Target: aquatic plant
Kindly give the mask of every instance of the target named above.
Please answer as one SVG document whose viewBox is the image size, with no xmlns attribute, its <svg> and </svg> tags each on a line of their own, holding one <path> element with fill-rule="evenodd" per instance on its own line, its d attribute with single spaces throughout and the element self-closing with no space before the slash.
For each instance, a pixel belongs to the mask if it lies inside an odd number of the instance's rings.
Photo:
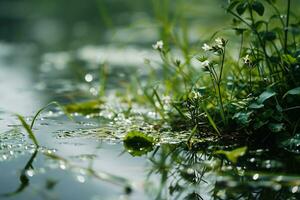
<svg viewBox="0 0 300 200">
<path fill-rule="evenodd" d="M 225 6 L 226 12 L 234 18 L 231 29 L 234 34 L 226 33 L 226 38 L 219 36 L 223 31 L 216 32 L 212 37 L 215 41 L 205 41 L 201 47 L 188 50 L 188 56 L 184 56 L 178 59 L 178 54 L 174 54 L 172 48 L 182 50 L 180 45 L 173 41 L 159 41 L 152 46 L 158 51 L 161 57 L 164 76 L 159 89 L 154 90 L 153 95 L 149 95 L 150 87 L 144 87 L 145 94 L 157 112 L 161 115 L 163 120 L 168 122 L 176 129 L 179 122 L 185 126 L 180 128 L 192 130 L 196 126 L 197 134 L 192 133 L 194 137 L 209 135 L 216 135 L 224 141 L 233 141 L 243 143 L 247 141 L 255 141 L 265 145 L 274 145 L 273 140 L 279 141 L 283 138 L 291 137 L 299 131 L 299 116 L 296 112 L 299 108 L 299 87 L 300 83 L 299 58 L 299 32 L 300 28 L 296 13 L 293 13 L 292 1 L 252 0 L 232 0 Z M 172 97 L 171 104 L 171 109 L 161 106 L 161 95 L 166 95 Z M 200 70 L 192 60 L 196 58 L 199 62 Z M 234 47 L 238 46 L 238 52 Z M 182 55 L 187 55 L 185 51 Z M 240 38 L 239 42 L 236 38 Z"/>
</svg>

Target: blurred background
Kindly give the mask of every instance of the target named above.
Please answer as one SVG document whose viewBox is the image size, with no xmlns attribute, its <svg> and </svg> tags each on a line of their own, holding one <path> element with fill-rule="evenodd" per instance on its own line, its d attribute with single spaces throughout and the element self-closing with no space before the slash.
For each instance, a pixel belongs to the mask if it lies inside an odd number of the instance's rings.
<svg viewBox="0 0 300 200">
<path fill-rule="evenodd" d="M 88 44 L 103 44 L 107 43 L 122 44 L 129 44 L 149 45 L 164 36 L 166 37 L 168 32 L 177 27 L 188 27 L 190 38 L 196 40 L 206 35 L 210 35 L 216 30 L 220 29 L 224 21 L 228 20 L 222 7 L 227 0 L 141 0 L 137 1 L 131 0 L 89 0 L 85 1 L 75 0 L 0 0 L 0 40 L 3 42 L 32 43 L 45 50 L 55 50 L 70 49 L 82 46 Z"/>
</svg>

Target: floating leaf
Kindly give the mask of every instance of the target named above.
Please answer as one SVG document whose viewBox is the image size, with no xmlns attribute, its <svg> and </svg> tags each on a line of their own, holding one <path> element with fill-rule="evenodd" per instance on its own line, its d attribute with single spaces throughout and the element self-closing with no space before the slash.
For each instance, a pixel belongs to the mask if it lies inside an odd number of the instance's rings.
<svg viewBox="0 0 300 200">
<path fill-rule="evenodd" d="M 254 1 L 251 5 L 252 9 L 258 14 L 261 16 L 263 15 L 265 10 L 264 6 L 261 2 L 257 1 Z"/>
<path fill-rule="evenodd" d="M 296 88 L 290 90 L 284 94 L 283 98 L 284 98 L 288 95 L 300 95 L 300 87 L 296 87 Z"/>
<path fill-rule="evenodd" d="M 136 156 L 140 156 L 147 153 L 148 152 L 153 150 L 154 142 L 154 141 L 153 137 L 148 136 L 145 134 L 141 132 L 137 131 L 132 131 L 128 133 L 127 134 L 123 140 L 124 146 L 131 155 Z"/>
<path fill-rule="evenodd" d="M 218 154 L 222 154 L 226 156 L 228 160 L 229 160 L 233 163 L 235 164 L 237 162 L 238 158 L 244 156 L 247 150 L 247 149 L 246 145 L 245 147 L 241 147 L 233 150 L 231 151 L 219 150 L 214 153 Z"/>
<path fill-rule="evenodd" d="M 100 106 L 101 106 L 103 102 L 98 100 L 93 100 L 95 101 L 89 101 L 77 103 L 71 104 L 65 106 L 65 110 L 69 113 L 79 113 L 84 115 L 95 114 L 99 113 L 101 110 Z"/>
<path fill-rule="evenodd" d="M 276 95 L 276 92 L 275 92 L 271 90 L 266 90 L 268 91 L 264 91 L 258 98 L 257 102 L 258 104 L 262 104 L 268 99 Z"/>
</svg>

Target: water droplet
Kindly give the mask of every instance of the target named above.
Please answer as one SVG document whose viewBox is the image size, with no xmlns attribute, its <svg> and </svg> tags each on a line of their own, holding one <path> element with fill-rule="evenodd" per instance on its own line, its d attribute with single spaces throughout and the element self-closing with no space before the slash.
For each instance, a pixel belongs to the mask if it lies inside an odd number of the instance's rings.
<svg viewBox="0 0 300 200">
<path fill-rule="evenodd" d="M 27 170 L 26 173 L 29 177 L 32 177 L 34 175 L 34 171 L 32 170 Z"/>
<path fill-rule="evenodd" d="M 298 186 L 294 186 L 295 187 L 292 187 L 291 191 L 293 192 L 291 193 L 295 193 L 298 192 L 299 188 Z"/>
<path fill-rule="evenodd" d="M 277 178 L 276 176 L 276 181 L 279 182 L 281 182 L 283 178 L 283 176 L 278 176 Z"/>
<path fill-rule="evenodd" d="M 85 75 L 85 81 L 88 82 L 92 82 L 93 81 L 93 77 L 91 73 L 90 75 L 89 73 Z"/>
<path fill-rule="evenodd" d="M 60 162 L 60 163 L 59 167 L 63 170 L 67 169 L 66 168 L 66 166 L 64 162 Z"/>
<path fill-rule="evenodd" d="M 76 177 L 78 182 L 83 183 L 85 182 L 85 177 L 81 175 L 79 175 Z"/>
<path fill-rule="evenodd" d="M 257 180 L 259 178 L 259 174 L 257 173 L 253 175 L 253 180 Z"/>
<path fill-rule="evenodd" d="M 194 169 L 190 168 L 188 168 L 187 171 L 188 174 L 193 174 L 194 173 Z"/>
<path fill-rule="evenodd" d="M 274 190 L 278 191 L 283 187 L 279 184 L 274 184 L 273 187 Z"/>
</svg>

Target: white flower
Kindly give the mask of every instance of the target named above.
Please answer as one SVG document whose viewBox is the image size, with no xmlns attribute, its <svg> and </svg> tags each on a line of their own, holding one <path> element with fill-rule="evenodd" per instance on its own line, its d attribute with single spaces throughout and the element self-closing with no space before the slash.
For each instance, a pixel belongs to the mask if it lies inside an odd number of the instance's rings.
<svg viewBox="0 0 300 200">
<path fill-rule="evenodd" d="M 202 48 L 204 51 L 208 51 L 211 50 L 211 47 L 205 43 L 204 44 L 202 47 Z"/>
<path fill-rule="evenodd" d="M 158 41 L 157 40 L 156 44 L 152 45 L 152 47 L 156 50 L 161 50 L 162 49 L 164 44 L 162 40 Z"/>
<path fill-rule="evenodd" d="M 198 99 L 202 97 L 202 96 L 199 92 L 195 91 L 192 91 L 191 96 L 193 99 Z"/>
<path fill-rule="evenodd" d="M 206 60 L 202 62 L 200 62 L 200 65 L 203 67 L 208 67 L 210 64 L 211 63 L 207 60 Z"/>
<path fill-rule="evenodd" d="M 249 55 L 246 55 L 246 56 L 242 58 L 244 62 L 244 64 L 245 64 L 249 65 L 251 61 Z"/>
<path fill-rule="evenodd" d="M 223 43 L 223 39 L 221 38 L 216 38 L 215 41 L 218 47 L 221 48 L 222 48 L 224 44 Z"/>
<path fill-rule="evenodd" d="M 170 104 L 172 100 L 170 96 L 166 95 L 162 97 L 162 100 L 164 104 Z"/>
</svg>

